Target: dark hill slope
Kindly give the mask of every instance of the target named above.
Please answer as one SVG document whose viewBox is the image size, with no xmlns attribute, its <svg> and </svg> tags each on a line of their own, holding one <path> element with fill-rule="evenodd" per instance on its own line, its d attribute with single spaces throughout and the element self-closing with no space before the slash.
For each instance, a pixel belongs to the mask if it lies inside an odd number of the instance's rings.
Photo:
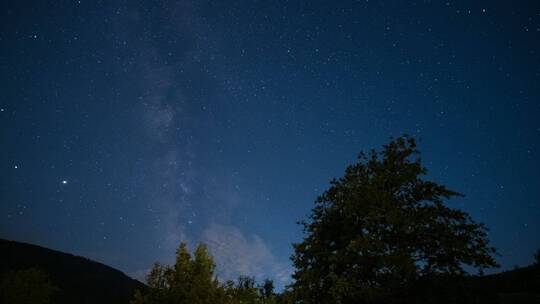
<svg viewBox="0 0 540 304">
<path fill-rule="evenodd" d="M 128 303 L 136 288 L 144 289 L 145 285 L 140 282 L 129 277 L 115 269 L 100 263 L 81 257 L 57 251 L 34 245 L 0 239 L 0 273 L 5 273 L 9 271 L 33 268 L 45 271 L 60 290 L 55 298 L 60 303 L 113 303 L 117 304 Z"/>
<path fill-rule="evenodd" d="M 540 265 L 532 265 L 525 267 L 494 274 L 483 276 L 471 276 L 465 277 L 441 276 L 426 278 L 419 281 L 410 288 L 403 291 L 396 303 L 402 303 L 429 304 L 433 303 L 442 304 L 467 304 L 471 303 L 480 304 L 540 304 Z"/>
</svg>

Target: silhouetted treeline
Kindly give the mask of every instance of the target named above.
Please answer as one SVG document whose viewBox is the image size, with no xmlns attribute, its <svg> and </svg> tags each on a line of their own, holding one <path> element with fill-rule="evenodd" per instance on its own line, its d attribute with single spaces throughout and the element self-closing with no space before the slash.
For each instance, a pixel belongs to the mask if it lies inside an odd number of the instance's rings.
<svg viewBox="0 0 540 304">
<path fill-rule="evenodd" d="M 88 275 L 98 273 L 102 267 L 111 268 L 86 259 L 36 246 L 9 241 L 0 240 L 0 258 L 2 267 L 0 273 L 0 303 L 24 304 L 67 303 L 129 303 L 133 298 L 135 287 L 123 298 L 119 297 L 126 283 L 118 284 L 116 279 L 104 279 L 103 275 L 117 276 L 121 272 L 114 270 L 98 276 Z M 483 276 L 449 277 L 432 278 L 421 281 L 397 296 L 401 303 L 540 303 L 540 269 L 538 262 L 533 265 L 492 275 Z M 242 277 L 237 280 L 219 284 L 229 296 L 229 300 L 245 303 L 265 303 L 297 303 L 291 287 L 280 293 L 275 293 L 271 281 L 257 283 L 251 277 Z M 88 267 L 75 267 L 68 274 L 51 276 L 49 272 L 58 273 L 53 268 L 60 264 L 69 266 L 73 258 L 80 259 L 85 263 L 91 262 Z M 150 289 L 135 280 L 137 288 L 141 294 L 147 294 Z M 51 254 L 57 255 L 52 263 L 44 262 L 41 256 Z M 119 290 L 116 294 L 110 290 Z M 6 263 L 11 267 L 5 268 Z M 125 277 L 131 282 L 135 281 Z M 60 269 L 66 269 L 63 265 Z"/>
</svg>

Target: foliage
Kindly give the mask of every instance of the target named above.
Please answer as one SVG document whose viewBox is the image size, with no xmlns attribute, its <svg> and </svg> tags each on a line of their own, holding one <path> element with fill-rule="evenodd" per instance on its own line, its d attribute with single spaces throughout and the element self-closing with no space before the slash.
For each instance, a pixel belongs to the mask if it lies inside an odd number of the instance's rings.
<svg viewBox="0 0 540 304">
<path fill-rule="evenodd" d="M 179 304 L 183 303 L 198 304 L 271 304 L 275 303 L 275 295 L 273 291 L 273 284 L 272 280 L 266 280 L 263 285 L 257 287 L 254 278 L 243 276 L 239 277 L 236 283 L 232 281 L 220 284 L 214 274 L 215 265 L 204 244 L 199 244 L 191 256 L 186 244 L 182 242 L 176 252 L 176 262 L 172 267 L 156 263 L 146 278 L 149 289 L 145 295 L 137 289 L 130 304 L 153 304 L 172 303 Z"/>
<path fill-rule="evenodd" d="M 237 279 L 236 283 L 232 281 L 228 281 L 222 286 L 225 292 L 227 300 L 225 303 L 236 304 L 275 304 L 277 300 L 277 296 L 274 291 L 273 281 L 268 279 L 263 282 L 263 284 L 257 286 L 254 278 L 247 276 L 241 276 Z"/>
<path fill-rule="evenodd" d="M 185 243 L 182 243 L 177 250 L 176 255 L 176 262 L 173 267 L 165 266 L 156 262 L 147 277 L 147 282 L 149 289 L 148 293 L 143 296 L 140 291 L 137 291 L 131 304 L 149 303 L 195 303 L 193 304 L 217 303 L 222 294 L 218 282 L 213 273 L 215 266 L 213 260 L 207 253 L 206 246 L 201 244 L 196 248 L 193 258 L 190 254 Z"/>
<path fill-rule="evenodd" d="M 232 281 L 227 281 L 223 287 L 225 291 L 227 298 L 227 303 L 248 303 L 250 304 L 255 303 L 259 303 L 259 296 L 257 288 L 255 286 L 255 282 L 254 278 L 246 276 L 240 276 L 236 283 Z"/>
<path fill-rule="evenodd" d="M 484 226 L 473 221 L 467 213 L 444 205 L 443 200 L 462 195 L 438 184 L 424 179 L 427 170 L 422 166 L 415 140 L 406 135 L 391 141 L 379 152 L 373 150 L 367 155 L 360 153 L 357 163 L 346 168 L 344 176 L 331 182 L 331 187 L 317 199 L 309 220 L 301 222 L 306 236 L 302 242 L 294 245 L 295 254 L 291 257 L 295 267 L 293 290 L 294 297 L 303 303 L 350 303 L 387 301 L 390 297 L 418 280 L 443 275 L 460 276 L 465 275 L 464 264 L 479 269 L 497 266 L 491 255 L 496 250 L 488 245 L 487 230 Z"/>
<path fill-rule="evenodd" d="M 266 279 L 263 283 L 259 288 L 259 291 L 263 298 L 270 298 L 275 295 L 274 292 L 274 285 L 272 280 Z"/>
<path fill-rule="evenodd" d="M 52 282 L 47 274 L 41 270 L 30 268 L 32 269 L 28 269 L 8 272 L 3 275 L 0 282 L 0 303 L 21 304 L 44 304 L 51 303 L 54 295 L 58 289 Z"/>
</svg>

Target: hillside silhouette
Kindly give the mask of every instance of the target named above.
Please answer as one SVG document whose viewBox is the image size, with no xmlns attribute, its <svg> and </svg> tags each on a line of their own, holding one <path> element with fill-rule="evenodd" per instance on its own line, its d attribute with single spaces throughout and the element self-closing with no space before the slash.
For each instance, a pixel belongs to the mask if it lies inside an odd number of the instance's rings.
<svg viewBox="0 0 540 304">
<path fill-rule="evenodd" d="M 108 266 L 86 258 L 30 244 L 0 239 L 0 272 L 3 276 L 8 273 L 20 270 L 31 269 L 38 269 L 47 274 L 58 289 L 53 299 L 52 303 L 128 303 L 132 297 L 135 289 L 145 289 L 145 285 L 140 282 L 129 277 L 120 271 Z"/>
</svg>

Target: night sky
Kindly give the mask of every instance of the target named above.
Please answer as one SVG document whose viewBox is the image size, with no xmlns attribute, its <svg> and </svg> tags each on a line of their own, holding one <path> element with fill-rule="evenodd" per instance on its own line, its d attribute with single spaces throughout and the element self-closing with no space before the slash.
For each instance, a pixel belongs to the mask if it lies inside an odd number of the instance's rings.
<svg viewBox="0 0 540 304">
<path fill-rule="evenodd" d="M 533 252 L 540 247 L 540 7 L 539 1 L 248 1 L 81 1 L 2 1 L 0 9 L 0 237 L 32 243 L 88 257 L 117 268 L 140 280 L 155 261 L 171 263 L 179 241 L 207 243 L 217 262 L 219 278 L 232 278 L 240 274 L 274 278 L 279 288 L 290 281 L 292 242 L 301 241 L 301 227 L 295 223 L 308 215 L 317 195 L 327 188 L 332 177 L 339 177 L 360 151 L 378 147 L 405 133 L 416 136 L 429 177 L 467 196 L 449 201 L 450 206 L 463 209 L 491 229 L 489 237 L 501 254 L 497 258 L 503 270 L 532 263 Z"/>
</svg>

